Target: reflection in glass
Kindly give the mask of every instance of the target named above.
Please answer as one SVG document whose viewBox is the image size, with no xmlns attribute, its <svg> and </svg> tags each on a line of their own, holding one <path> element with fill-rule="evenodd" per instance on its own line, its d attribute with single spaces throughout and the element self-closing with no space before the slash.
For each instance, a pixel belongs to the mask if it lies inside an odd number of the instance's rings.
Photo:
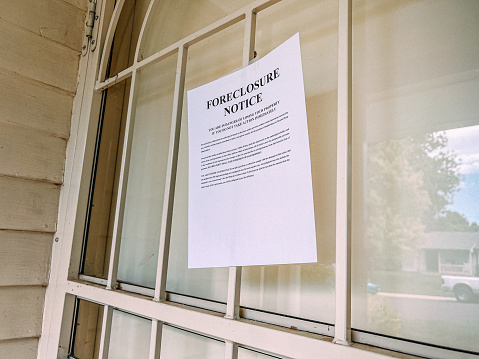
<svg viewBox="0 0 479 359">
<path fill-rule="evenodd" d="M 479 193 L 477 178 L 479 171 L 479 109 L 476 102 L 479 89 L 478 25 L 479 3 L 475 1 L 438 1 L 433 4 L 421 0 L 404 3 L 386 1 L 381 3 L 365 0 L 354 2 L 353 75 L 353 215 L 352 219 L 353 265 L 353 327 L 361 330 L 449 347 L 478 352 L 479 320 L 478 302 L 473 287 L 479 283 L 478 269 L 479 235 L 477 201 Z"/>
</svg>

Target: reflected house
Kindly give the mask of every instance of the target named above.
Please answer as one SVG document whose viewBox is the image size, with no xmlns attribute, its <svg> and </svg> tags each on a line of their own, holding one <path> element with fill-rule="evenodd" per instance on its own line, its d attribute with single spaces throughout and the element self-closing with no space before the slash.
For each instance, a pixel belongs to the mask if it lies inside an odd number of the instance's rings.
<svg viewBox="0 0 479 359">
<path fill-rule="evenodd" d="M 479 232 L 428 232 L 426 242 L 420 246 L 417 268 L 420 272 L 446 274 L 450 275 L 479 276 Z"/>
</svg>

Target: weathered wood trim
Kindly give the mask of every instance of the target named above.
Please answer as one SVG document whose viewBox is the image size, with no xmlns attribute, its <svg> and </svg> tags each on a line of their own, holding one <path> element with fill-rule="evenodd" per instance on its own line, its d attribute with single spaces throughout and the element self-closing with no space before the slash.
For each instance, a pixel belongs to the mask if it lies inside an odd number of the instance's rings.
<svg viewBox="0 0 479 359">
<path fill-rule="evenodd" d="M 61 138 L 68 139 L 70 130 L 70 120 L 72 108 L 73 96 L 66 92 L 42 83 L 4 70 L 0 70 L 0 106 L 1 112 L 0 123 L 15 125 L 25 128 L 29 128 L 48 133 Z"/>
<path fill-rule="evenodd" d="M 58 184 L 61 184 L 63 180 L 63 169 L 65 157 L 66 145 L 66 140 L 61 138 L 51 136 L 31 129 L 27 129 L 16 126 L 0 124 L 0 173 L 1 175 L 46 181 Z"/>
<path fill-rule="evenodd" d="M 37 354 L 38 344 L 38 338 L 23 338 L 21 339 L 17 339 L 0 341 L 0 358 L 12 358 L 31 359 L 35 359 Z"/>
<path fill-rule="evenodd" d="M 0 287 L 5 286 L 30 285 L 39 285 L 46 286 L 48 282 L 48 276 L 53 238 L 52 234 L 46 233 L 15 231 L 8 231 L 0 230 L 0 261 L 2 270 L 0 270 Z"/>
<path fill-rule="evenodd" d="M 40 286 L 24 286 L 22 287 L 14 286 L 12 287 L 0 287 L 0 317 L 2 321 L 2 325 L 0 325 L 0 340 L 20 338 L 26 338 L 39 337 L 41 332 L 42 314 L 44 300 L 45 288 Z"/>
<path fill-rule="evenodd" d="M 0 56 L 0 67 L 53 86 L 63 89 L 73 94 L 76 91 L 78 63 L 80 53 L 46 38 L 40 37 L 31 32 L 14 25 L 0 18 L 0 49 L 2 49 L 2 56 Z"/>
<path fill-rule="evenodd" d="M 0 176 L 0 229 L 22 230 L 54 233 L 58 207 L 58 202 L 60 187 L 59 185 L 43 182 Z"/>
<path fill-rule="evenodd" d="M 82 33 L 85 16 L 85 11 L 58 0 L 38 0 L 32 1 L 20 0 L 14 1 L 0 0 L 0 7 L 2 10 L 2 19 L 8 22 L 16 25 L 35 34 L 49 39 L 77 51 L 81 51 L 82 41 Z"/>
</svg>

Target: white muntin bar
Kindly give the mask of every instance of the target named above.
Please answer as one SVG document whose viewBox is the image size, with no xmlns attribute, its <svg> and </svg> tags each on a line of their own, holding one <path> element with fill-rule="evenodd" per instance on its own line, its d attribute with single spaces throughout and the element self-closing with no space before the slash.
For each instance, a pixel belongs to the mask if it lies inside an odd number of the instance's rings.
<svg viewBox="0 0 479 359">
<path fill-rule="evenodd" d="M 171 127 L 170 130 L 170 140 L 165 185 L 160 234 L 158 260 L 154 301 L 162 301 L 166 300 L 166 284 L 172 219 L 177 166 L 183 103 L 185 76 L 186 74 L 187 52 L 188 52 L 186 47 L 179 48 L 177 63 Z"/>
<path fill-rule="evenodd" d="M 120 308 L 124 311 L 144 317 L 166 322 L 179 328 L 202 334 L 211 337 L 233 342 L 262 351 L 286 357 L 297 358 L 317 358 L 319 352 L 323 358 L 349 358 L 374 359 L 386 359 L 390 357 L 385 354 L 359 349 L 351 346 L 333 345 L 330 338 L 305 332 L 247 320 L 232 320 L 226 319 L 216 313 L 166 302 L 155 302 L 150 299 L 141 296 L 103 289 L 98 287 L 72 281 L 68 281 L 65 291 L 83 298 L 88 298 L 92 301 Z"/>
<path fill-rule="evenodd" d="M 351 342 L 351 266 L 350 243 L 351 229 L 350 225 L 351 175 L 350 141 L 351 133 L 351 39 L 352 29 L 351 0 L 339 0 L 338 47 L 338 109 L 337 132 L 337 186 L 336 209 L 336 299 L 335 334 L 334 343 L 348 346 Z"/>
<path fill-rule="evenodd" d="M 163 323 L 157 320 L 153 319 L 151 326 L 152 324 L 150 339 L 150 344 L 149 359 L 160 359 L 161 343 L 161 339 L 162 333 Z"/>
<path fill-rule="evenodd" d="M 121 13 L 125 0 L 119 0 L 116 4 L 111 18 L 106 37 L 104 43 L 101 60 L 99 68 L 98 76 L 98 80 L 100 81 L 104 80 L 105 76 L 106 76 L 107 66 L 115 32 Z"/>
<path fill-rule="evenodd" d="M 231 319 L 235 319 L 239 317 L 241 280 L 241 267 L 230 267 L 229 270 L 227 305 L 225 318 Z M 245 14 L 245 24 L 242 65 L 246 67 L 254 57 L 255 36 L 256 28 L 256 13 L 252 11 Z M 236 351 L 237 353 L 237 346 Z"/>
<path fill-rule="evenodd" d="M 238 359 L 238 346 L 236 343 L 229 341 L 225 341 L 225 359 Z"/>
<path fill-rule="evenodd" d="M 103 314 L 101 330 L 99 348 L 99 352 L 98 359 L 108 359 L 109 348 L 110 340 L 111 328 L 113 312 L 113 308 L 106 304 L 103 308 Z"/>
<path fill-rule="evenodd" d="M 239 319 L 240 299 L 241 277 L 242 267 L 229 267 L 228 285 L 227 298 L 227 304 L 225 318 L 230 319 Z"/>
<path fill-rule="evenodd" d="M 136 79 L 137 75 L 136 70 L 132 75 L 128 107 L 122 153 L 118 187 L 118 194 L 116 202 L 114 222 L 113 226 L 112 241 L 110 255 L 110 260 L 107 281 L 107 289 L 113 289 L 116 287 L 117 275 L 120 247 L 122 228 L 123 224 L 124 208 L 128 182 L 128 178 L 131 150 L 131 146 L 133 135 L 135 118 L 137 91 L 136 92 L 137 83 Z"/>
<path fill-rule="evenodd" d="M 135 48 L 135 55 L 133 63 L 136 64 L 138 61 L 140 53 L 142 50 L 144 42 L 144 38 L 143 38 L 145 33 L 148 33 L 150 27 L 151 21 L 150 19 L 151 15 L 155 13 L 156 11 L 157 6 L 160 1 L 158 0 L 150 0 L 150 2 L 144 18 L 142 24 L 138 38 L 136 50 Z"/>
</svg>

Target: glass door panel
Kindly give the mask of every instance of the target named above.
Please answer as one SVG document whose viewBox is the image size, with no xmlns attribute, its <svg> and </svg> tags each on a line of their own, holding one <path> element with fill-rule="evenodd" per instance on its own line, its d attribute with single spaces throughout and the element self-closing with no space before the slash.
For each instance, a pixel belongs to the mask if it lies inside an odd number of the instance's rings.
<svg viewBox="0 0 479 359">
<path fill-rule="evenodd" d="M 354 2 L 353 57 L 353 289 L 353 327 L 361 330 L 479 353 L 478 336 L 479 311 L 469 283 L 477 280 L 478 212 L 477 208 L 479 168 L 479 108 L 478 104 L 479 82 L 479 3 L 475 1 L 440 1 L 380 2 L 364 0 Z"/>
</svg>

